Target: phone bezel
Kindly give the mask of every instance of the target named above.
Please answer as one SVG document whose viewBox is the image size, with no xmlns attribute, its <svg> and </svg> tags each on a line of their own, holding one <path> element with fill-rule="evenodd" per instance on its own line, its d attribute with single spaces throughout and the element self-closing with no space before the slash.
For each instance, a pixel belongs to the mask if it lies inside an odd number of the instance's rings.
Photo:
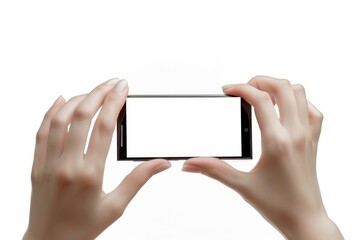
<svg viewBox="0 0 360 240">
<path fill-rule="evenodd" d="M 157 157 L 127 157 L 127 142 L 126 135 L 127 137 L 126 120 L 126 101 L 119 115 L 117 122 L 117 161 L 144 161 L 153 159 L 157 158 L 161 158 L 169 160 L 179 160 L 188 159 L 192 157 L 173 157 L 169 156 Z M 252 120 L 251 105 L 245 100 L 241 97 L 241 118 L 242 134 L 242 156 L 212 156 L 221 159 L 252 159 Z M 180 95 L 130 95 L 126 98 L 202 98 L 233 97 L 237 97 L 239 96 L 234 96 L 215 94 L 211 94 L 187 95 L 184 94 Z"/>
</svg>

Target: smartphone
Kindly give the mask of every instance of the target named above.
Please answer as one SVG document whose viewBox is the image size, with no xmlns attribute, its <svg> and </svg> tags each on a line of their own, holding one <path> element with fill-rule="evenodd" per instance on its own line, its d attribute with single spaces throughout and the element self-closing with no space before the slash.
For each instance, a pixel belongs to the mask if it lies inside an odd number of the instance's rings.
<svg viewBox="0 0 360 240">
<path fill-rule="evenodd" d="M 186 159 L 193 157 L 208 156 L 226 159 L 252 159 L 252 153 L 251 106 L 243 98 L 224 95 L 129 95 L 117 121 L 117 160 L 148 160 L 156 158 L 164 158 L 170 160 Z"/>
</svg>

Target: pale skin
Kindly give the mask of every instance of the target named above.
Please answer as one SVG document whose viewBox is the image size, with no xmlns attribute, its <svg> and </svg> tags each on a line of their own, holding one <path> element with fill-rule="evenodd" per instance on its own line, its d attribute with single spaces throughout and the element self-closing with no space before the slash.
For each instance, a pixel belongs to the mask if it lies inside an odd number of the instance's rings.
<svg viewBox="0 0 360 240">
<path fill-rule="evenodd" d="M 305 89 L 300 85 L 291 85 L 290 81 L 261 76 L 257 76 L 246 84 L 228 85 L 223 87 L 224 94 L 239 96 L 247 100 L 254 108 L 256 116 L 261 131 L 262 151 L 258 164 L 249 172 L 243 172 L 235 169 L 228 164 L 215 158 L 196 158 L 188 160 L 183 167 L 184 171 L 201 173 L 219 181 L 236 191 L 269 222 L 288 239 L 322 239 L 335 240 L 344 239 L 336 225 L 327 215 L 321 197 L 316 171 L 316 160 L 317 148 L 320 135 L 323 116 L 306 98 Z M 278 117 L 273 104 L 278 106 L 280 116 Z"/>
<path fill-rule="evenodd" d="M 120 217 L 131 200 L 143 185 L 154 175 L 170 167 L 170 163 L 165 160 L 157 160 L 141 163 L 110 193 L 104 193 L 102 188 L 105 160 L 107 156 L 118 115 L 125 102 L 128 91 L 126 81 L 121 81 L 113 79 L 100 85 L 88 94 L 71 98 L 67 103 L 61 96 L 53 105 L 46 114 L 37 134 L 34 161 L 32 172 L 32 193 L 29 225 L 23 239 L 48 240 L 83 240 L 94 239 L 110 225 Z M 100 107 L 102 107 L 94 125 L 87 151 L 84 155 L 86 141 L 90 126 L 91 120 Z M 69 132 L 67 129 L 71 122 Z"/>
<path fill-rule="evenodd" d="M 139 164 L 111 193 L 104 193 L 102 186 L 105 162 L 118 115 L 124 104 L 128 93 L 128 86 L 125 80 L 112 79 L 100 85 L 88 94 L 75 97 L 66 102 L 62 97 L 58 98 L 46 114 L 37 134 L 32 175 L 32 192 L 29 225 L 23 239 L 52 239 L 83 240 L 94 239 L 121 216 L 129 203 L 144 184 L 154 175 L 169 168 L 171 163 L 160 158 Z M 254 108 L 261 132 L 262 144 L 262 152 L 258 164 L 248 173 L 237 170 L 221 160 L 213 158 L 194 158 L 184 162 L 183 171 L 201 173 L 217 180 L 236 191 L 282 234 L 287 239 L 344 239 L 335 224 L 327 215 L 322 201 L 316 174 L 316 152 L 322 124 L 322 114 L 306 99 L 305 90 L 301 85 L 291 85 L 289 81 L 261 76 L 251 79 L 248 84 L 227 85 L 223 87 L 225 94 L 239 96 L 247 100 Z M 100 112 L 88 137 L 91 121 L 100 108 Z M 278 105 L 280 117 L 275 113 L 274 103 Z M 89 146 L 85 152 L 86 141 L 89 136 Z"/>
</svg>

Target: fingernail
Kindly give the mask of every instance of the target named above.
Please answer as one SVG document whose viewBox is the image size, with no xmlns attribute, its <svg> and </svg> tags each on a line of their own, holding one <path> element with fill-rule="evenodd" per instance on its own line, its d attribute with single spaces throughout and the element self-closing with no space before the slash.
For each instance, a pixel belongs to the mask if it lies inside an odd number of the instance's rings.
<svg viewBox="0 0 360 240">
<path fill-rule="evenodd" d="M 167 162 L 166 160 L 165 165 L 167 165 L 167 168 L 170 168 L 172 166 L 170 162 L 168 160 Z"/>
<path fill-rule="evenodd" d="M 123 79 L 119 82 L 118 82 L 116 86 L 115 85 L 115 90 L 118 91 L 124 91 L 127 87 L 128 85 L 127 80 Z"/>
<path fill-rule="evenodd" d="M 167 161 L 168 162 L 166 162 L 162 165 L 165 166 L 165 169 L 169 169 L 171 167 L 171 163 Z"/>
<path fill-rule="evenodd" d="M 62 102 L 63 100 L 64 102 L 64 99 L 61 94 L 55 101 L 53 104 L 53 106 L 55 106 Z"/>
<path fill-rule="evenodd" d="M 155 167 L 154 174 L 156 174 L 165 170 L 171 167 L 171 166 L 170 162 L 166 161 L 168 162 L 164 162 L 159 164 Z"/>
<path fill-rule="evenodd" d="M 235 86 L 237 84 L 228 84 L 221 87 L 224 89 L 224 90 Z"/>
<path fill-rule="evenodd" d="M 182 168 L 182 171 L 186 172 L 199 173 L 201 172 L 201 169 L 193 165 L 185 164 L 184 164 Z"/>
<path fill-rule="evenodd" d="M 114 85 L 120 81 L 118 78 L 114 78 L 109 80 L 105 83 L 107 84 L 112 85 Z"/>
</svg>

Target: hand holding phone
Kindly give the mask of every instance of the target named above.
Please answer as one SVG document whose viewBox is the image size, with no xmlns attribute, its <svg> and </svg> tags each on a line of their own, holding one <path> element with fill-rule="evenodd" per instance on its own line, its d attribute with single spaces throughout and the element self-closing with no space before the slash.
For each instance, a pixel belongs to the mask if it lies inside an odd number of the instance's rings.
<svg viewBox="0 0 360 240">
<path fill-rule="evenodd" d="M 46 113 L 37 135 L 33 166 L 31 175 L 32 183 L 32 188 L 29 224 L 23 239 L 50 239 L 54 240 L 73 239 L 94 239 L 111 224 L 121 216 L 128 204 L 144 184 L 154 175 L 170 167 L 169 162 L 160 159 L 142 163 L 135 167 L 113 191 L 106 193 L 102 190 L 102 186 L 106 160 L 110 146 L 118 115 L 124 104 L 128 91 L 126 80 L 112 79 L 98 86 L 89 93 L 71 98 L 67 103 L 61 96 Z M 94 126 L 90 132 L 91 122 L 98 111 Z M 85 151 L 86 140 L 90 143 Z"/>
<path fill-rule="evenodd" d="M 316 162 L 317 146 L 321 130 L 322 120 L 322 114 L 307 100 L 304 88 L 298 84 L 293 85 L 287 80 L 279 79 L 263 76 L 259 76 L 250 80 L 248 84 L 238 84 L 224 87 L 224 93 L 243 97 L 253 106 L 261 132 L 262 150 L 258 164 L 249 172 L 240 171 L 223 161 L 213 158 L 196 158 L 186 161 L 183 167 L 184 171 L 200 173 L 220 181 L 237 192 L 288 239 L 343 239 L 342 235 L 334 222 L 329 218 L 323 205 L 316 172 Z M 279 117 L 275 110 L 274 103 L 278 106 Z"/>
</svg>

